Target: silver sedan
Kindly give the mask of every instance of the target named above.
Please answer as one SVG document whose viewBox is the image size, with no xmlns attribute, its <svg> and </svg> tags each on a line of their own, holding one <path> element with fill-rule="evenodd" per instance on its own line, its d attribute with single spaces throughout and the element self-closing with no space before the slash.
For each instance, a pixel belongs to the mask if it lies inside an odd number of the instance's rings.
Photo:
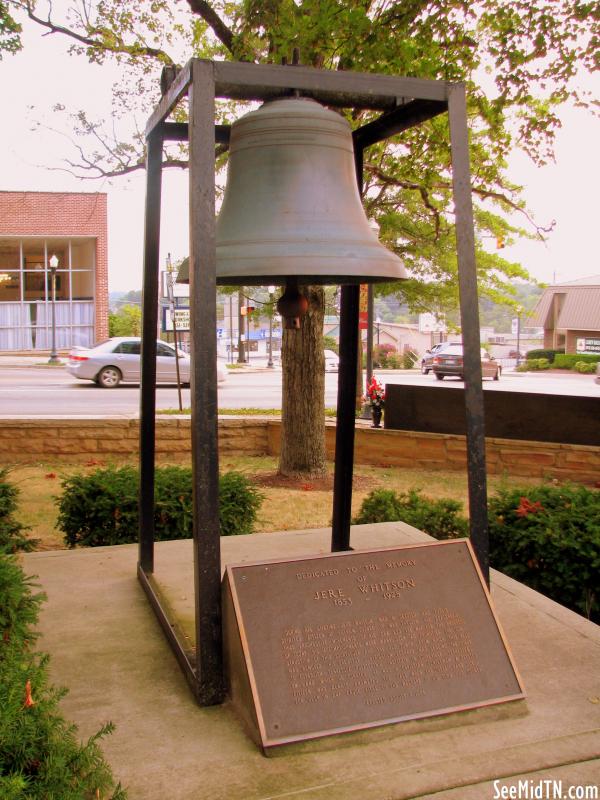
<svg viewBox="0 0 600 800">
<path fill-rule="evenodd" d="M 78 379 L 91 380 L 103 388 L 114 388 L 122 382 L 140 383 L 141 362 L 140 357 L 142 340 L 138 337 L 115 337 L 104 341 L 91 348 L 75 348 L 71 350 L 66 368 L 69 373 Z M 156 376 L 157 383 L 175 383 L 177 379 L 176 351 L 172 345 L 162 341 L 157 341 Z M 180 382 L 185 385 L 190 382 L 190 356 L 178 349 Z M 217 378 L 219 382 L 226 380 L 226 369 L 217 365 Z"/>
</svg>

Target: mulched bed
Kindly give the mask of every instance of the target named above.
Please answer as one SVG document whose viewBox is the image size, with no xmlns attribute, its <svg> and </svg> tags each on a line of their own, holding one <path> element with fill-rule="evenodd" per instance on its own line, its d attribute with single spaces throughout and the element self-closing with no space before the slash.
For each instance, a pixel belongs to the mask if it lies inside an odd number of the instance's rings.
<svg viewBox="0 0 600 800">
<path fill-rule="evenodd" d="M 275 472 L 270 473 L 259 473 L 251 476 L 251 480 L 258 486 L 269 488 L 284 488 L 299 491 L 332 491 L 334 482 L 333 474 L 331 473 L 322 478 L 307 479 L 281 475 Z M 380 485 L 380 481 L 375 478 L 359 475 L 353 475 L 353 489 L 358 490 L 366 490 L 374 488 Z"/>
</svg>

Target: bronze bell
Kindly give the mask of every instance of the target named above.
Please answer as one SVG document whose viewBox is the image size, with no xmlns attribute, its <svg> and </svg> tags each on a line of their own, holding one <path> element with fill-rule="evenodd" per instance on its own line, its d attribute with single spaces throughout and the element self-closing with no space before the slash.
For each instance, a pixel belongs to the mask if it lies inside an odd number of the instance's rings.
<svg viewBox="0 0 600 800">
<path fill-rule="evenodd" d="M 217 283 L 227 285 L 285 285 L 290 277 L 300 284 L 323 284 L 366 283 L 401 279 L 407 276 L 400 259 L 380 244 L 366 217 L 356 183 L 352 136 L 349 123 L 340 115 L 307 98 L 285 98 L 268 102 L 234 122 L 231 129 L 229 162 L 226 189 L 216 229 Z"/>
</svg>

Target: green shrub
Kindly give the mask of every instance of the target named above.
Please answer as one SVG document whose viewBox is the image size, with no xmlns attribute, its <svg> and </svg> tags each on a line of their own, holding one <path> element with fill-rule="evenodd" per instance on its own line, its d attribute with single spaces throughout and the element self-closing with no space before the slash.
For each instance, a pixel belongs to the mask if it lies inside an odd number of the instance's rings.
<svg viewBox="0 0 600 800">
<path fill-rule="evenodd" d="M 555 362 L 555 357 L 560 354 L 564 354 L 564 348 L 560 349 L 543 349 L 534 349 L 527 352 L 526 357 L 528 361 L 543 358 L 547 359 L 551 363 Z"/>
<path fill-rule="evenodd" d="M 415 527 L 438 539 L 450 539 L 468 535 L 468 521 L 459 513 L 463 507 L 458 501 L 447 499 L 436 500 L 424 497 L 416 490 L 412 490 L 407 493 L 397 493 L 391 490 L 380 489 L 372 492 L 365 498 L 353 523 L 360 524 L 394 521 L 402 521 Z"/>
<path fill-rule="evenodd" d="M 390 353 L 387 357 L 385 363 L 385 368 L 390 369 L 398 369 L 402 368 L 403 361 L 401 356 L 396 353 Z"/>
<path fill-rule="evenodd" d="M 392 344 L 374 345 L 373 352 L 373 367 L 377 369 L 382 368 L 388 368 L 388 361 L 391 356 L 396 355 L 396 350 Z"/>
<path fill-rule="evenodd" d="M 97 797 L 124 800 L 126 796 L 120 785 L 116 786 L 109 766 L 105 761 L 97 742 L 114 729 L 110 722 L 84 744 L 77 742 L 77 728 L 65 720 L 59 711 L 59 702 L 67 691 L 50 686 L 48 678 L 48 657 L 31 649 L 35 638 L 34 630 L 43 596 L 31 594 L 31 580 L 25 577 L 14 556 L 0 552 L 0 797 L 17 800 L 93 800 Z"/>
<path fill-rule="evenodd" d="M 253 532 L 256 517 L 265 496 L 255 488 L 244 475 L 238 472 L 231 471 L 222 475 L 219 482 L 219 516 L 221 531 L 221 535 L 232 535 L 249 534 Z"/>
<path fill-rule="evenodd" d="M 96 546 L 132 543 L 138 539 L 138 497 L 139 475 L 137 469 L 127 466 L 119 468 L 110 467 L 87 474 L 72 474 L 61 481 L 62 495 L 56 499 L 59 511 L 56 527 L 63 532 L 66 546 Z M 155 537 L 157 541 L 192 537 L 192 468 L 176 466 L 157 467 L 155 474 Z M 230 471 L 219 478 L 220 526 L 222 536 L 248 533 L 252 532 L 263 497 L 244 475 Z"/>
<path fill-rule="evenodd" d="M 596 363 L 581 361 L 577 361 L 574 365 L 573 369 L 578 372 L 584 374 L 594 374 L 596 371 Z"/>
<path fill-rule="evenodd" d="M 599 598 L 600 580 L 600 493 L 582 486 L 548 486 L 509 489 L 500 491 L 489 501 L 490 559 L 492 566 L 566 606 L 598 622 L 600 618 Z"/>
<path fill-rule="evenodd" d="M 410 350 L 404 352 L 402 359 L 402 369 L 413 369 L 419 357 L 417 353 Z"/>
<path fill-rule="evenodd" d="M 323 350 L 331 350 L 337 354 L 339 354 L 339 345 L 337 340 L 333 336 L 324 335 L 322 340 L 323 342 Z"/>
<path fill-rule="evenodd" d="M 8 482 L 7 478 L 9 473 L 8 468 L 0 468 L 0 552 L 14 553 L 18 551 L 30 551 L 36 548 L 39 540 L 31 539 L 24 535 L 27 528 L 14 519 L 13 515 L 16 510 L 19 492 L 18 488 Z"/>
<path fill-rule="evenodd" d="M 546 370 L 550 369 L 551 365 L 550 361 L 546 358 L 528 359 L 525 366 L 525 371 L 539 371 Z"/>
<path fill-rule="evenodd" d="M 556 357 L 554 367 L 566 369 L 573 369 L 578 362 L 590 364 L 594 366 L 592 373 L 595 369 L 595 365 L 600 361 L 600 355 L 590 354 L 583 354 L 567 354 L 557 355 Z"/>
</svg>

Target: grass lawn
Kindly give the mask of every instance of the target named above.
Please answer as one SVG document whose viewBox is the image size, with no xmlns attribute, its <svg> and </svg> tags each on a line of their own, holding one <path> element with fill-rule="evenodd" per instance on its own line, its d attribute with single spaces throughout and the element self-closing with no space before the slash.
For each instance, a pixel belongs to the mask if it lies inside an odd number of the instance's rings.
<svg viewBox="0 0 600 800">
<path fill-rule="evenodd" d="M 277 459 L 273 457 L 233 457 L 229 455 L 221 460 L 220 471 L 238 470 L 252 477 L 266 496 L 258 517 L 257 532 L 325 527 L 331 524 L 332 502 L 332 479 L 318 482 L 280 481 L 275 478 Z M 64 548 L 62 533 L 55 528 L 57 511 L 54 499 L 61 494 L 61 477 L 78 472 L 89 472 L 109 464 L 91 459 L 85 466 L 52 462 L 30 465 L 17 465 L 11 468 L 8 478 L 20 491 L 17 519 L 30 528 L 29 535 L 40 540 L 39 549 L 50 550 Z M 376 467 L 355 465 L 352 511 L 355 515 L 367 493 L 379 487 L 401 491 L 421 489 L 424 495 L 433 498 L 445 497 L 459 499 L 467 509 L 467 479 L 465 473 Z M 493 476 L 488 479 L 488 492 L 492 493 L 501 486 L 538 485 L 541 480 L 520 478 L 502 478 Z M 111 461 L 112 464 L 128 463 Z"/>
</svg>

